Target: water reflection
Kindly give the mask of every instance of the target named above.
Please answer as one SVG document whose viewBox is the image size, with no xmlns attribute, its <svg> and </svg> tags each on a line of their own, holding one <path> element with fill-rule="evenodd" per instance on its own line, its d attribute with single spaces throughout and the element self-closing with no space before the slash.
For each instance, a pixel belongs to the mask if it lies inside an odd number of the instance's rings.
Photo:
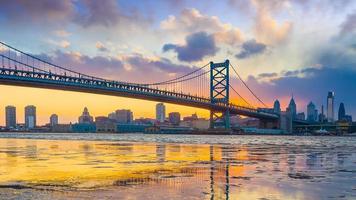
<svg viewBox="0 0 356 200">
<path fill-rule="evenodd" d="M 69 194 L 94 196 L 104 192 L 114 196 L 139 198 L 144 197 L 159 198 L 218 199 L 311 199 L 337 198 L 336 194 L 349 198 L 355 198 L 356 179 L 355 175 L 356 151 L 355 146 L 342 145 L 338 146 L 294 144 L 248 144 L 189 144 L 167 143 L 124 142 L 84 141 L 53 140 L 8 139 L 0 139 L 0 193 L 7 194 L 9 188 L 14 188 L 20 185 L 29 189 L 31 193 L 35 194 L 43 188 L 51 188 L 57 190 L 66 190 L 66 194 L 55 194 L 60 196 Z"/>
</svg>

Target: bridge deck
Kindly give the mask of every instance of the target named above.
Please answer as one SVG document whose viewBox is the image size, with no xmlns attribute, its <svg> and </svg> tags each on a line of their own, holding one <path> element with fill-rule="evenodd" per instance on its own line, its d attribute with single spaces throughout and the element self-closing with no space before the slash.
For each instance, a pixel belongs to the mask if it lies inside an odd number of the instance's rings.
<svg viewBox="0 0 356 200">
<path fill-rule="evenodd" d="M 37 71 L 25 71 L 14 69 L 0 68 L 0 84 L 52 89 L 100 94 L 140 99 L 163 102 L 200 108 L 209 110 L 222 111 L 229 109 L 230 113 L 257 118 L 264 119 L 275 120 L 279 118 L 276 114 L 259 111 L 256 109 L 228 104 L 230 105 L 222 104 L 212 104 L 209 99 L 185 94 L 155 89 L 143 85 L 126 83 L 101 79 L 91 79 L 84 77 L 74 77 L 49 73 Z"/>
</svg>

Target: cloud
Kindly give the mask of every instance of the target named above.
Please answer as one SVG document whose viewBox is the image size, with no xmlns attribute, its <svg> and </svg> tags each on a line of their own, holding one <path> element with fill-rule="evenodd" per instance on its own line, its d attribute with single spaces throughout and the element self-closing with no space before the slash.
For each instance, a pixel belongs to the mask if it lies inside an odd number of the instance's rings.
<svg viewBox="0 0 356 200">
<path fill-rule="evenodd" d="M 214 37 L 211 35 L 209 35 L 205 32 L 199 32 L 187 36 L 186 39 L 186 44 L 182 45 L 170 44 L 165 44 L 163 47 L 163 51 L 166 52 L 172 50 L 176 52 L 178 56 L 178 60 L 187 62 L 198 61 L 202 60 L 204 57 L 209 56 L 214 56 L 218 50 L 217 46 L 216 48 Z"/>
<path fill-rule="evenodd" d="M 341 24 L 341 29 L 340 34 L 343 34 L 356 33 L 356 11 L 354 11 L 354 13 L 347 15 L 347 17 L 345 21 Z"/>
<path fill-rule="evenodd" d="M 257 40 L 267 44 L 274 44 L 284 42 L 288 38 L 293 26 L 291 22 L 287 22 L 287 21 L 280 24 L 274 19 L 273 19 L 271 15 L 268 11 L 263 8 L 258 8 L 254 29 Z"/>
<path fill-rule="evenodd" d="M 70 36 L 72 34 L 70 33 L 65 30 L 55 30 L 57 31 L 53 31 L 54 35 L 58 37 L 64 37 L 62 38 Z"/>
<path fill-rule="evenodd" d="M 226 23 L 222 23 L 219 18 L 215 16 L 211 16 L 203 15 L 199 10 L 195 9 L 184 9 L 179 16 L 170 16 L 164 20 L 160 24 L 160 28 L 165 31 L 169 31 L 175 34 L 179 33 L 186 34 L 190 34 L 198 32 L 206 32 L 213 35 L 217 42 L 221 42 L 229 45 L 233 45 L 240 44 L 243 39 L 243 34 L 238 28 L 234 27 L 230 24 Z"/>
<path fill-rule="evenodd" d="M 87 27 L 93 25 L 100 25 L 109 26 L 116 25 L 119 21 L 122 16 L 120 12 L 119 13 L 119 8 L 118 1 L 114 0 L 97 1 L 87 0 L 82 0 L 81 3 L 84 8 L 85 11 L 81 12 L 78 12 L 75 21 L 81 25 L 85 27 Z"/>
<path fill-rule="evenodd" d="M 107 52 L 110 50 L 108 48 L 104 46 L 104 44 L 99 41 L 95 43 L 97 44 L 95 45 L 98 50 L 102 52 Z"/>
<path fill-rule="evenodd" d="M 183 75 L 198 68 L 185 65 L 171 63 L 171 61 L 165 58 L 157 57 L 145 57 L 140 54 L 127 54 L 119 57 L 103 56 L 89 56 L 73 51 L 64 52 L 60 50 L 56 50 L 50 54 L 40 54 L 35 56 L 52 63 L 78 72 L 86 72 L 83 74 L 114 80 L 141 83 L 148 83 L 171 79 L 171 75 Z"/>
<path fill-rule="evenodd" d="M 42 0 L 31 1 L 23 0 L 12 0 L 10 1 L 1 1 L 0 12 L 6 17 L 4 18 L 13 23 L 22 23 L 35 22 L 40 23 L 47 22 L 45 23 L 56 22 L 61 22 L 66 21 L 73 15 L 74 11 L 74 5 L 72 0 L 60 0 L 62 1 Z"/>
<path fill-rule="evenodd" d="M 46 41 L 49 43 L 63 48 L 68 48 L 71 44 L 69 41 L 65 40 L 63 40 L 57 41 L 53 40 L 50 39 Z"/>
<path fill-rule="evenodd" d="M 247 41 L 243 43 L 241 52 L 236 55 L 237 58 L 242 59 L 248 58 L 252 56 L 260 54 L 264 52 L 266 52 L 265 51 L 267 47 L 265 44 L 256 42 L 257 41 L 253 39 L 248 41 Z"/>
</svg>

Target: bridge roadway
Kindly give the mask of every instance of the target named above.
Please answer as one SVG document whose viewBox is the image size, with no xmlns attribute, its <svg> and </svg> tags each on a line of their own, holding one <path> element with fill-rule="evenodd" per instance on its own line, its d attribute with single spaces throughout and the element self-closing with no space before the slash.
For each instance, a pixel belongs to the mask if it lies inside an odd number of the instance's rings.
<svg viewBox="0 0 356 200">
<path fill-rule="evenodd" d="M 50 72 L 38 71 L 38 69 L 34 69 L 33 71 L 27 71 L 16 69 L 0 68 L 0 84 L 51 89 L 82 92 L 115 96 L 125 97 L 162 102 L 175 104 L 211 110 L 218 111 L 224 111 L 228 108 L 232 115 L 236 114 L 256 118 L 268 120 L 276 120 L 280 117 L 275 114 L 261 111 L 251 108 L 239 106 L 231 104 L 227 105 L 223 104 L 212 104 L 209 99 L 190 95 L 150 88 L 141 84 L 128 83 L 108 80 L 93 77 L 89 77 L 85 75 L 76 77 L 55 74 Z"/>
</svg>

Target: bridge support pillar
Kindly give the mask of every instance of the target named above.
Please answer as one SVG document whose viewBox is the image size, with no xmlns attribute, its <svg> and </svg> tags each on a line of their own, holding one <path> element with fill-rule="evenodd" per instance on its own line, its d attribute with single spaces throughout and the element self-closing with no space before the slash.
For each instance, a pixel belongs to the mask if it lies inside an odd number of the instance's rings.
<svg viewBox="0 0 356 200">
<path fill-rule="evenodd" d="M 229 106 L 229 60 L 224 61 L 226 62 L 220 63 L 216 63 L 210 62 L 210 95 L 211 103 L 217 105 L 225 106 L 227 110 L 215 110 L 213 107 L 210 112 L 210 128 L 212 129 L 221 128 L 226 129 L 230 129 L 230 114 L 228 106 Z"/>
</svg>

